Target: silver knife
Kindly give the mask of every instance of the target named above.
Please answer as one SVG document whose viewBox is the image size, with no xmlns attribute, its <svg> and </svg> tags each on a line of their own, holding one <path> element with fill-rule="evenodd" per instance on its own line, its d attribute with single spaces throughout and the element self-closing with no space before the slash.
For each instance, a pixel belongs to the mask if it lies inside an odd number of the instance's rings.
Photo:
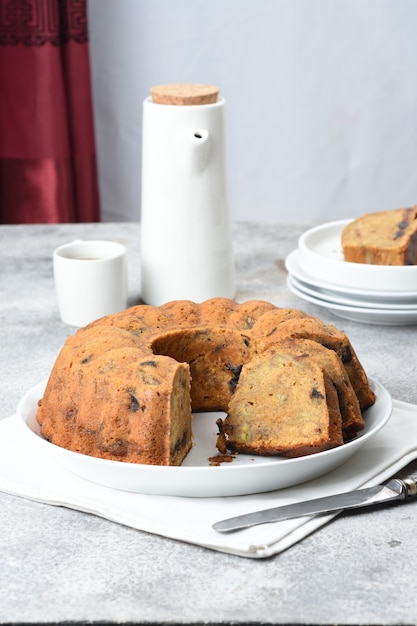
<svg viewBox="0 0 417 626">
<path fill-rule="evenodd" d="M 288 505 L 276 507 L 234 517 L 217 522 L 211 527 L 219 532 L 228 532 L 246 528 L 260 524 L 286 520 L 306 516 L 359 508 L 394 501 L 403 501 L 417 496 L 417 473 L 405 479 L 392 479 L 385 484 L 305 501 Z"/>
</svg>

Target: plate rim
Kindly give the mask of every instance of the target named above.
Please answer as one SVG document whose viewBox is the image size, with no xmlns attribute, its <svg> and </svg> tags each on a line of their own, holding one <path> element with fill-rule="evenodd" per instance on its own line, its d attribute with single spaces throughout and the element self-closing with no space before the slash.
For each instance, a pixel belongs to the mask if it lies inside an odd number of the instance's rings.
<svg viewBox="0 0 417 626">
<path fill-rule="evenodd" d="M 417 300 L 417 290 L 403 291 L 396 291 L 398 292 L 378 290 L 377 289 L 371 290 L 364 288 L 357 288 L 324 280 L 312 275 L 305 271 L 300 262 L 300 257 L 298 247 L 289 253 L 285 259 L 285 264 L 287 271 L 299 280 L 313 286 L 319 287 L 335 293 L 349 294 L 361 296 L 366 295 L 379 300 L 386 298 L 396 301 L 401 299 L 410 300 L 414 298 Z"/>
<path fill-rule="evenodd" d="M 353 298 L 349 304 L 348 299 L 336 301 L 337 293 L 334 297 L 321 292 L 317 292 L 307 284 L 305 287 L 303 281 L 299 280 L 296 276 L 289 274 L 288 279 L 291 285 L 313 300 L 322 301 L 333 307 L 344 307 L 339 310 L 345 310 L 363 312 L 367 311 L 379 314 L 379 312 L 394 315 L 398 313 L 417 315 L 417 301 L 415 304 L 397 305 L 394 303 L 385 303 L 381 301 L 374 302 L 370 301 L 366 302 L 362 301 L 355 302 Z"/>
<path fill-rule="evenodd" d="M 341 311 L 366 315 L 368 314 L 383 319 L 384 317 L 395 316 L 399 318 L 415 316 L 417 323 L 417 307 L 413 310 L 384 309 L 368 307 L 361 307 L 345 305 L 334 303 L 322 298 L 309 295 L 291 282 L 291 276 L 287 276 L 287 283 L 295 295 L 301 294 L 301 298 L 319 306 L 321 306 L 330 310 Z"/>
</svg>

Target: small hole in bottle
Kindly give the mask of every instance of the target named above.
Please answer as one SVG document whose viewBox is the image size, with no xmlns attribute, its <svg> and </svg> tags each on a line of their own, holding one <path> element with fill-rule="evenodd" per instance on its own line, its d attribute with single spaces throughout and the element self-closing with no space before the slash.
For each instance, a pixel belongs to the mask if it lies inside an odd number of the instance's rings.
<svg viewBox="0 0 417 626">
<path fill-rule="evenodd" d="M 202 137 L 201 133 L 195 132 L 194 134 L 195 138 L 200 139 L 202 139 Z"/>
</svg>

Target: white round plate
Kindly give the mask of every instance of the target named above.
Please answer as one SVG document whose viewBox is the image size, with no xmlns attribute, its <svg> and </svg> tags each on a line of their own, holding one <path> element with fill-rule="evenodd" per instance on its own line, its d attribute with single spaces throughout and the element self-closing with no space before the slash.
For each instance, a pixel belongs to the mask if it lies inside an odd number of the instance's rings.
<svg viewBox="0 0 417 626">
<path fill-rule="evenodd" d="M 346 296 L 365 298 L 370 301 L 379 301 L 385 303 L 393 301 L 399 303 L 406 303 L 415 304 L 417 301 L 417 288 L 413 291 L 394 291 L 384 289 L 371 291 L 368 289 L 364 289 L 339 285 L 335 284 L 311 275 L 301 266 L 299 250 L 295 249 L 287 257 L 285 261 L 286 268 L 289 273 L 300 281 L 329 293 L 338 294 L 342 294 Z"/>
<path fill-rule="evenodd" d="M 95 483 L 120 490 L 146 494 L 194 497 L 210 497 L 244 495 L 265 492 L 285 488 L 311 480 L 327 473 L 340 466 L 351 457 L 387 423 L 392 413 L 392 400 L 387 390 L 377 382 L 372 383 L 377 397 L 376 403 L 364 413 L 366 427 L 355 440 L 331 450 L 295 459 L 246 455 L 236 455 L 232 462 L 211 466 L 208 459 L 218 453 L 215 447 L 217 428 L 215 421 L 222 414 L 216 413 L 196 414 L 193 428 L 195 444 L 181 467 L 171 467 L 133 464 L 96 458 L 70 451 L 50 443 L 42 438 L 36 416 L 38 402 L 42 397 L 46 381 L 28 391 L 18 404 L 17 413 L 25 426 L 24 431 L 41 454 L 48 454 L 72 473 Z"/>
<path fill-rule="evenodd" d="M 398 303 L 395 301 L 390 301 L 368 300 L 363 297 L 350 296 L 341 294 L 334 292 L 313 287 L 302 281 L 290 274 L 291 284 L 307 295 L 324 300 L 331 303 L 353 307 L 369 308 L 373 310 L 377 309 L 397 311 L 408 311 L 412 313 L 417 313 L 417 299 L 412 303 Z"/>
<path fill-rule="evenodd" d="M 326 281 L 340 286 L 367 289 L 372 291 L 379 290 L 389 290 L 395 292 L 417 290 L 417 265 L 407 266 L 386 266 L 347 262 L 344 259 L 341 241 L 342 229 L 353 220 L 343 220 L 328 223 L 312 228 L 300 236 L 298 243 L 301 266 L 310 274 Z"/>
<path fill-rule="evenodd" d="M 327 309 L 339 317 L 353 321 L 364 323 L 372 324 L 393 326 L 404 325 L 412 325 L 417 324 L 417 307 L 413 310 L 384 309 L 372 308 L 365 308 L 334 303 L 320 297 L 311 295 L 305 291 L 298 285 L 295 285 L 290 275 L 287 279 L 287 284 L 290 291 L 302 299 L 316 305 Z"/>
</svg>

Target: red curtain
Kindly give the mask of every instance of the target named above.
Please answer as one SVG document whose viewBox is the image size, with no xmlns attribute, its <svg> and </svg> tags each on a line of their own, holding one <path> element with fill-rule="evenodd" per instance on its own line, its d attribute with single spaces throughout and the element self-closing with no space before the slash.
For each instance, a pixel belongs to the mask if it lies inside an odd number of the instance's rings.
<svg viewBox="0 0 417 626">
<path fill-rule="evenodd" d="M 1 0 L 0 5 L 0 224 L 31 223 L 86 222 L 100 221 L 88 48 L 86 0 Z"/>
</svg>

